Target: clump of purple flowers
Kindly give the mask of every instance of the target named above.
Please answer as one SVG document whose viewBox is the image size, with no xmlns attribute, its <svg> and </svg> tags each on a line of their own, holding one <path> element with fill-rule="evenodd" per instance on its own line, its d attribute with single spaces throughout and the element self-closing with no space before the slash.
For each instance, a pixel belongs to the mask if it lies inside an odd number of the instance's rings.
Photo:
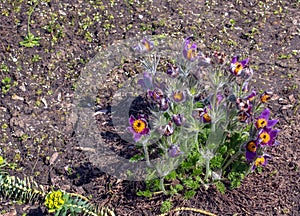
<svg viewBox="0 0 300 216">
<path fill-rule="evenodd" d="M 167 61 L 164 73 L 169 77 L 163 82 L 157 79 L 157 66 L 159 62 L 155 56 L 154 61 L 142 61 L 143 65 L 147 65 L 142 79 L 137 82 L 144 89 L 148 101 L 152 106 L 152 113 L 154 117 L 153 128 L 148 129 L 148 123 L 144 117 L 139 116 L 136 120 L 132 115 L 129 119 L 130 126 L 128 130 L 132 133 L 135 141 L 139 142 L 142 136 L 146 136 L 150 138 L 159 137 L 157 144 L 159 149 L 157 152 L 160 156 L 160 162 L 152 165 L 156 170 L 158 176 L 163 180 L 175 167 L 184 161 L 191 163 L 195 166 L 185 173 L 181 173 L 181 176 L 186 176 L 198 166 L 202 166 L 203 173 L 201 177 L 204 183 L 228 177 L 231 181 L 236 182 L 242 180 L 233 176 L 245 176 L 257 167 L 266 165 L 271 156 L 266 153 L 269 148 L 278 145 L 277 137 L 280 130 L 274 128 L 279 121 L 275 119 L 270 119 L 271 111 L 263 106 L 272 98 L 273 93 L 268 90 L 259 95 L 256 89 L 251 90 L 250 83 L 254 72 L 250 66 L 250 58 L 241 59 L 235 55 L 229 63 L 225 53 L 214 51 L 210 57 L 199 51 L 193 37 L 189 37 L 184 40 L 178 59 Z M 150 40 L 143 40 L 139 46 L 135 46 L 135 50 L 141 53 L 150 54 L 156 48 Z M 148 150 L 144 144 L 144 155 L 149 165 L 150 163 Z M 241 171 L 237 167 L 248 167 Z M 203 70 L 209 73 L 199 74 Z M 165 190 L 164 185 L 160 184 L 161 188 Z M 209 79 L 209 83 L 203 82 Z M 179 170 L 185 170 L 186 167 Z"/>
</svg>

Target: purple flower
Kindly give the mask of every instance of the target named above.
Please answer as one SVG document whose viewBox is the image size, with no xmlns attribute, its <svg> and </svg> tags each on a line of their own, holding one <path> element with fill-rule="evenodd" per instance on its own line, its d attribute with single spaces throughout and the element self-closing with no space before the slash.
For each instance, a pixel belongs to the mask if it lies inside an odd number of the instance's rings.
<svg viewBox="0 0 300 216">
<path fill-rule="evenodd" d="M 237 109 L 240 111 L 249 112 L 252 108 L 252 107 L 249 100 L 244 100 L 240 98 L 237 98 L 236 101 Z"/>
<path fill-rule="evenodd" d="M 169 98 L 164 97 L 164 99 L 163 97 L 160 101 L 160 105 L 159 103 L 160 109 L 161 111 L 165 111 L 168 110 L 170 101 Z"/>
<path fill-rule="evenodd" d="M 255 124 L 256 128 L 259 129 L 267 127 L 271 128 L 272 127 L 279 121 L 277 120 L 269 120 L 269 117 L 270 113 L 269 109 L 265 109 L 260 115 L 257 120 Z"/>
<path fill-rule="evenodd" d="M 143 89 L 152 89 L 153 87 L 152 77 L 150 73 L 146 72 L 143 73 L 143 78 L 138 80 L 137 84 L 138 83 Z"/>
<path fill-rule="evenodd" d="M 138 118 L 136 119 L 131 115 L 129 119 L 129 121 L 130 127 L 127 128 L 133 135 L 135 142 L 138 142 L 141 138 L 144 135 L 148 135 L 150 131 L 149 127 L 148 129 L 148 124 L 146 120 L 143 115 L 138 115 Z"/>
<path fill-rule="evenodd" d="M 170 136 L 174 133 L 174 129 L 172 125 L 172 124 L 171 120 L 167 125 L 160 127 L 160 129 L 161 133 L 165 136 Z"/>
<path fill-rule="evenodd" d="M 246 159 L 249 161 L 253 161 L 253 160 L 256 156 L 257 147 L 258 147 L 257 141 L 253 140 L 249 141 L 245 146 L 246 152 Z"/>
<path fill-rule="evenodd" d="M 197 57 L 198 53 L 197 55 L 197 45 L 194 43 L 193 45 L 190 40 L 191 38 L 192 37 L 187 37 L 189 38 L 185 39 L 183 51 L 183 54 L 184 58 L 185 58 L 190 61 L 195 61 Z"/>
<path fill-rule="evenodd" d="M 267 159 L 268 159 L 272 157 L 266 154 L 262 154 L 264 155 L 257 157 L 252 166 L 252 171 L 256 169 L 256 167 L 261 166 L 265 166 L 267 163 Z"/>
<path fill-rule="evenodd" d="M 182 125 L 185 119 L 182 114 L 173 114 L 172 119 L 175 124 L 175 125 L 180 126 Z"/>
<path fill-rule="evenodd" d="M 176 66 L 171 65 L 173 64 L 168 63 L 167 66 L 168 67 L 166 72 L 170 77 L 174 78 L 178 77 L 179 73 L 179 68 Z"/>
<path fill-rule="evenodd" d="M 218 104 L 220 104 L 224 97 L 220 94 L 218 94 L 216 95 L 217 103 Z"/>
<path fill-rule="evenodd" d="M 179 156 L 184 153 L 181 151 L 179 146 L 174 144 L 171 144 L 171 145 L 168 150 L 168 153 L 169 157 L 170 157 L 174 158 Z"/>
<path fill-rule="evenodd" d="M 161 99 L 164 97 L 163 92 L 161 89 L 157 88 L 153 89 L 155 90 L 147 90 L 147 93 L 148 97 L 149 97 L 154 101 L 158 103 L 160 103 Z"/>
<path fill-rule="evenodd" d="M 239 121 L 239 122 L 244 123 L 248 123 L 251 116 L 252 115 L 248 112 L 244 111 L 240 111 L 237 116 Z"/>
<path fill-rule="evenodd" d="M 246 59 L 239 62 L 238 60 L 239 58 L 240 57 L 237 56 L 233 57 L 231 62 L 230 69 L 233 75 L 234 74 L 235 76 L 239 76 L 241 75 L 243 70 L 248 63 L 249 62 L 249 58 Z"/>
<path fill-rule="evenodd" d="M 258 141 L 262 147 L 266 145 L 271 146 L 277 145 L 277 141 L 276 143 L 275 139 L 277 137 L 278 133 L 280 130 L 275 129 L 274 131 L 273 129 L 268 127 L 263 127 L 265 128 L 261 129 L 258 135 Z"/>
<path fill-rule="evenodd" d="M 207 108 L 198 108 L 192 111 L 192 115 L 195 119 L 200 120 L 202 120 L 202 122 L 207 123 L 211 122 L 211 118 L 209 114 L 208 113 Z"/>
<path fill-rule="evenodd" d="M 246 98 L 246 100 L 251 101 L 253 101 L 255 97 L 257 94 L 255 90 L 253 90 L 250 95 L 249 94 Z"/>
<path fill-rule="evenodd" d="M 171 96 L 172 100 L 177 103 L 180 103 L 185 101 L 186 99 L 186 93 L 184 91 L 178 90 L 174 92 L 173 92 Z"/>
<path fill-rule="evenodd" d="M 137 44 L 139 45 L 133 47 L 133 50 L 140 53 L 150 52 L 152 51 L 154 47 L 154 43 L 146 39 L 143 39 L 140 44 Z"/>
</svg>

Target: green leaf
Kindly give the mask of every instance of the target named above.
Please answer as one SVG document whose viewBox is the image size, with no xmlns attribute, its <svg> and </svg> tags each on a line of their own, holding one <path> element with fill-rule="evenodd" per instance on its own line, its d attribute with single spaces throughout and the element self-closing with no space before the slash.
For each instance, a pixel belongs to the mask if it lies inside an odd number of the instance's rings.
<svg viewBox="0 0 300 216">
<path fill-rule="evenodd" d="M 171 209 L 173 205 L 172 206 L 172 201 L 168 200 L 164 201 L 163 201 L 161 205 L 161 208 L 160 209 L 161 213 L 165 213 L 171 210 Z"/>
</svg>

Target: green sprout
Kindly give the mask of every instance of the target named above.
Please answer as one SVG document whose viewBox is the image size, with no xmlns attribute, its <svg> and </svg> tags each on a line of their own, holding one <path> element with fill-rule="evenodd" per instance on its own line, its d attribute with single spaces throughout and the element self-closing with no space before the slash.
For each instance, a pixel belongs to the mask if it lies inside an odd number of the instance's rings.
<svg viewBox="0 0 300 216">
<path fill-rule="evenodd" d="M 38 0 L 35 0 L 35 4 L 30 9 L 28 12 L 28 16 L 27 29 L 28 32 L 26 36 L 25 36 L 23 41 L 19 42 L 20 45 L 25 47 L 27 48 L 31 48 L 35 46 L 39 46 L 40 45 L 39 42 L 41 38 L 40 37 L 36 37 L 35 35 L 31 33 L 30 28 L 30 26 L 31 16 L 39 2 Z"/>
</svg>

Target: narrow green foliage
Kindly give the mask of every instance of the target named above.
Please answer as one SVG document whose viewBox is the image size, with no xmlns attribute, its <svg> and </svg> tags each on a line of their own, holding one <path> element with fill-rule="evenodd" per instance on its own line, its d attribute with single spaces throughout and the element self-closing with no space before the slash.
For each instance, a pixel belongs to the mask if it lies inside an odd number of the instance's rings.
<svg viewBox="0 0 300 216">
<path fill-rule="evenodd" d="M 6 174 L 1 174 L 0 172 L 0 192 L 2 197 L 6 199 L 10 199 L 15 200 L 19 202 L 26 203 L 41 203 L 44 201 L 45 195 L 46 195 L 42 186 L 37 184 L 37 183 L 29 178 L 26 178 L 22 180 L 17 177 L 8 175 Z"/>
</svg>

